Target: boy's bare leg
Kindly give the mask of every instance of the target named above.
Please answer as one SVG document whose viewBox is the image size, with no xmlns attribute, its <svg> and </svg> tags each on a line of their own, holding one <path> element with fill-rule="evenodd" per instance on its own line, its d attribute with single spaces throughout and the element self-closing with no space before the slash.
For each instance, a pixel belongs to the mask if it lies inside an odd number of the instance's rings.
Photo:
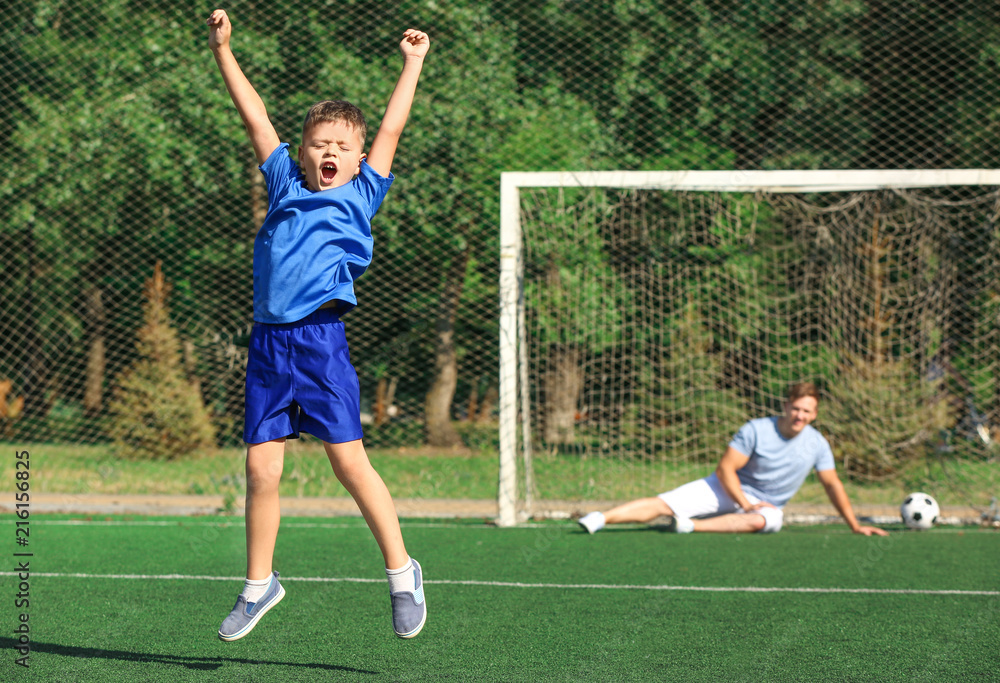
<svg viewBox="0 0 1000 683">
<path fill-rule="evenodd" d="M 752 513 L 744 514 L 734 513 L 703 519 L 693 519 L 694 531 L 699 532 L 732 533 L 755 533 L 764 528 L 766 521 L 762 515 Z"/>
<path fill-rule="evenodd" d="M 607 524 L 632 523 L 648 523 L 661 516 L 673 516 L 673 511 L 659 496 L 634 500 L 614 508 L 603 513 Z"/>
<path fill-rule="evenodd" d="M 273 441 L 248 445 L 246 464 L 247 487 L 246 508 L 247 578 L 254 580 L 262 580 L 270 577 L 276 539 L 280 522 L 280 507 L 278 491 L 283 465 L 285 438 Z"/>
<path fill-rule="evenodd" d="M 335 444 L 324 443 L 327 454 L 337 478 L 345 487 L 358 505 L 384 557 L 385 567 L 391 569 L 404 566 L 409 558 L 403 542 L 398 519 L 392 498 L 382 479 L 371 465 L 361 440 Z"/>
</svg>

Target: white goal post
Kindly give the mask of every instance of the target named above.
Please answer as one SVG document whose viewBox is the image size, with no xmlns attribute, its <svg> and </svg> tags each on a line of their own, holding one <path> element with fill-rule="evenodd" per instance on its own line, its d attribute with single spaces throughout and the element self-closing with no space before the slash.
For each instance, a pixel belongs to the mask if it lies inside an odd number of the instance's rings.
<svg viewBox="0 0 1000 683">
<path fill-rule="evenodd" d="M 532 514 L 532 477 L 530 428 L 526 424 L 530 415 L 526 345 L 521 193 L 521 188 L 608 188 L 676 191 L 798 193 L 839 192 L 959 186 L 1000 186 L 1000 170 L 982 169 L 945 170 L 670 171 L 505 172 L 501 174 L 499 313 L 499 447 L 498 526 L 513 526 Z M 519 453 L 524 467 L 522 480 L 518 476 Z M 523 488 L 523 502 L 518 495 L 519 486 Z"/>
</svg>

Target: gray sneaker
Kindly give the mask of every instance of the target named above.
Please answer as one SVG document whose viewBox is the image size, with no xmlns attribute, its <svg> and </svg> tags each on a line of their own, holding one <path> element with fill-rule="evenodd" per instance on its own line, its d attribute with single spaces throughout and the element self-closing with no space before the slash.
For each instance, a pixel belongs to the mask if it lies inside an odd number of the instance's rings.
<svg viewBox="0 0 1000 683">
<path fill-rule="evenodd" d="M 266 593 L 256 602 L 249 607 L 245 598 L 242 594 L 237 597 L 236 603 L 233 609 L 223 622 L 218 633 L 220 639 L 227 642 L 237 640 L 248 634 L 255 626 L 262 616 L 279 602 L 285 596 L 285 591 L 278 580 L 278 572 L 274 571 L 272 575 L 272 580 Z"/>
<path fill-rule="evenodd" d="M 422 580 L 422 570 L 418 562 L 411 558 L 415 579 L 415 591 L 402 591 L 395 593 L 390 593 L 392 608 L 392 618 L 394 631 L 398 637 L 406 639 L 416 636 L 421 630 L 425 624 L 427 613 Z"/>
</svg>

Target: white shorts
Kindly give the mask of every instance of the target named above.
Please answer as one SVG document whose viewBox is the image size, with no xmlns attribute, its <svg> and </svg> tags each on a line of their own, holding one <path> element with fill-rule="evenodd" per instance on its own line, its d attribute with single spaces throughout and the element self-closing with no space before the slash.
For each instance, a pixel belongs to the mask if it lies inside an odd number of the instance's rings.
<svg viewBox="0 0 1000 683">
<path fill-rule="evenodd" d="M 693 518 L 707 518 L 732 513 L 746 513 L 731 497 L 722 486 L 715 473 L 703 478 L 658 495 L 678 516 Z M 748 514 L 759 514 L 765 518 L 765 525 L 761 533 L 773 533 L 782 529 L 783 515 L 781 508 L 763 507 Z M 755 496 L 744 491 L 744 495 L 753 504 L 764 502 Z"/>
</svg>

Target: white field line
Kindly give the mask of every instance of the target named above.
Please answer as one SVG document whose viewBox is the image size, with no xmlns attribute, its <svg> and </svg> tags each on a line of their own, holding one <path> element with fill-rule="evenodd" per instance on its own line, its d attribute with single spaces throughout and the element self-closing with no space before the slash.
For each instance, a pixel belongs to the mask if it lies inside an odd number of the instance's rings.
<svg viewBox="0 0 1000 683">
<path fill-rule="evenodd" d="M 1000 596 L 1000 591 L 909 589 L 830 588 L 786 587 L 760 587 L 754 586 L 738 587 L 684 586 L 660 585 L 536 583 L 469 580 L 439 580 L 425 581 L 433 585 L 452 585 L 486 587 L 533 589 L 556 589 L 670 591 L 745 593 L 781 593 L 927 595 L 976 596 Z M 160 580 L 243 581 L 245 577 L 172 574 L 110 574 L 31 572 L 31 577 L 127 580 Z M 339 583 L 385 583 L 385 578 L 335 577 L 289 577 L 281 579 L 290 582 Z M 17 576 L 18 572 L 0 572 L 0 576 Z"/>
<path fill-rule="evenodd" d="M 183 528 L 200 527 L 245 527 L 244 519 L 239 518 L 228 521 L 224 520 L 207 522 L 191 522 L 187 520 L 44 520 L 33 518 L 33 525 L 91 526 L 156 527 L 179 527 Z M 357 529 L 369 530 L 363 519 L 359 519 L 357 523 L 307 523 L 281 522 L 281 528 Z M 444 528 L 451 529 L 474 528 L 478 529 L 487 528 L 495 528 L 489 525 L 471 524 L 428 523 L 407 523 L 401 519 L 400 526 L 411 528 Z"/>
<path fill-rule="evenodd" d="M 33 518 L 33 525 L 89 526 L 182 527 L 245 527 L 244 518 L 223 519 L 216 521 L 194 522 L 186 520 L 48 520 Z M 475 530 L 505 531 L 495 525 L 471 523 L 425 522 L 408 522 L 400 520 L 400 527 L 412 528 L 470 529 Z M 290 522 L 282 522 L 281 528 L 352 529 L 368 530 L 363 520 L 359 519 L 356 523 Z M 901 530 L 900 533 L 911 534 L 934 533 L 932 534 L 996 533 L 995 529 L 971 528 L 957 528 L 945 526 L 939 526 L 928 532 L 921 531 Z M 560 526 L 554 523 L 521 523 L 509 529 L 552 529 Z M 841 525 L 832 525 L 823 532 L 829 534 L 849 534 L 851 530 Z M 636 529 L 651 528 L 648 524 L 622 524 L 615 527 L 619 529 Z M 577 526 L 566 521 L 566 530 L 576 530 Z M 898 526 L 902 523 L 896 520 L 894 525 Z M 794 527 L 786 527 L 786 530 L 794 530 Z"/>
</svg>

